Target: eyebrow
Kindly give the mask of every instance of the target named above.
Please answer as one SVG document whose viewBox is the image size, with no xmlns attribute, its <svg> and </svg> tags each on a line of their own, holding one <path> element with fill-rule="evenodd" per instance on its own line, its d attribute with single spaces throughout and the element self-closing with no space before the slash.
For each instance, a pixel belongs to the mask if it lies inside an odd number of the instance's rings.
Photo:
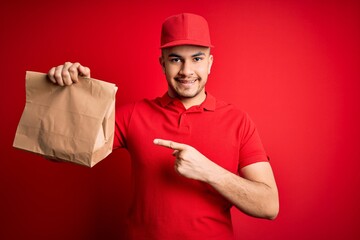
<svg viewBox="0 0 360 240">
<path fill-rule="evenodd" d="M 197 52 L 199 53 L 196 53 L 190 56 L 192 57 L 205 56 L 205 53 L 201 52 Z M 169 57 L 176 57 L 181 58 L 183 57 L 179 55 L 174 53 L 172 53 L 167 56 Z"/>
</svg>

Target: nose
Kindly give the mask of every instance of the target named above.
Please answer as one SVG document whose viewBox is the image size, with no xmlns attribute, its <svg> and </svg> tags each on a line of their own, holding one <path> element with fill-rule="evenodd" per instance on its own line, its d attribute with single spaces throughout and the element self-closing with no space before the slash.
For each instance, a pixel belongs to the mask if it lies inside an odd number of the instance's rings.
<svg viewBox="0 0 360 240">
<path fill-rule="evenodd" d="M 193 67 L 190 61 L 184 61 L 179 72 L 179 74 L 186 76 L 192 76 L 194 74 Z"/>
</svg>

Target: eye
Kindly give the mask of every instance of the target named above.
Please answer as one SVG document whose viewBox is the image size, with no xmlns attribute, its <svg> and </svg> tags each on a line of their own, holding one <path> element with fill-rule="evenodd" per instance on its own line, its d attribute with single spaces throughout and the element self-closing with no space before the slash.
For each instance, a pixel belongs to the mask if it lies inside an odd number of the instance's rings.
<svg viewBox="0 0 360 240">
<path fill-rule="evenodd" d="M 171 57 L 170 62 L 176 63 L 181 62 L 181 59 L 179 58 L 172 58 Z"/>
<path fill-rule="evenodd" d="M 201 60 L 204 58 L 199 57 L 196 57 L 192 59 L 196 62 L 202 61 Z"/>
</svg>

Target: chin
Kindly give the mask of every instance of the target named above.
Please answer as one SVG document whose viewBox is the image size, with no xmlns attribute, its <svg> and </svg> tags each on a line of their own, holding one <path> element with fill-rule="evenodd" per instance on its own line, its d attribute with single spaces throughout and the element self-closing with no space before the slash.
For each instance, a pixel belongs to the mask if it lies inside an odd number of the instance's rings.
<svg viewBox="0 0 360 240">
<path fill-rule="evenodd" d="M 196 97 L 199 93 L 200 92 L 196 92 L 190 91 L 192 92 L 188 92 L 180 91 L 182 92 L 177 91 L 176 93 L 179 97 L 184 98 L 192 98 Z"/>
</svg>

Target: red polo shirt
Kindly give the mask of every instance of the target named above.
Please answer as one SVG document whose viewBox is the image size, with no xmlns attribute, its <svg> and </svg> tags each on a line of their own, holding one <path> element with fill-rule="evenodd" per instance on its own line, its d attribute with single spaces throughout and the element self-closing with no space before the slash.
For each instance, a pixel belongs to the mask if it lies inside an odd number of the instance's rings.
<svg viewBox="0 0 360 240">
<path fill-rule="evenodd" d="M 134 193 L 134 198 L 129 218 L 129 233 L 132 239 L 182 240 L 215 239 L 233 239 L 230 211 L 232 204 L 215 191 L 212 187 L 205 183 L 180 176 L 174 169 L 174 157 L 171 150 L 152 144 L 155 138 L 167 139 L 193 146 L 208 158 L 219 165 L 234 173 L 246 165 L 261 161 L 267 161 L 267 157 L 255 127 L 247 114 L 222 101 L 217 100 L 208 93 L 206 99 L 201 105 L 192 107 L 186 110 L 179 100 L 170 98 L 166 93 L 163 97 L 152 100 L 144 100 L 118 108 L 116 112 L 116 135 L 113 148 L 122 147 L 127 148 L 132 158 L 132 165 Z"/>
</svg>

